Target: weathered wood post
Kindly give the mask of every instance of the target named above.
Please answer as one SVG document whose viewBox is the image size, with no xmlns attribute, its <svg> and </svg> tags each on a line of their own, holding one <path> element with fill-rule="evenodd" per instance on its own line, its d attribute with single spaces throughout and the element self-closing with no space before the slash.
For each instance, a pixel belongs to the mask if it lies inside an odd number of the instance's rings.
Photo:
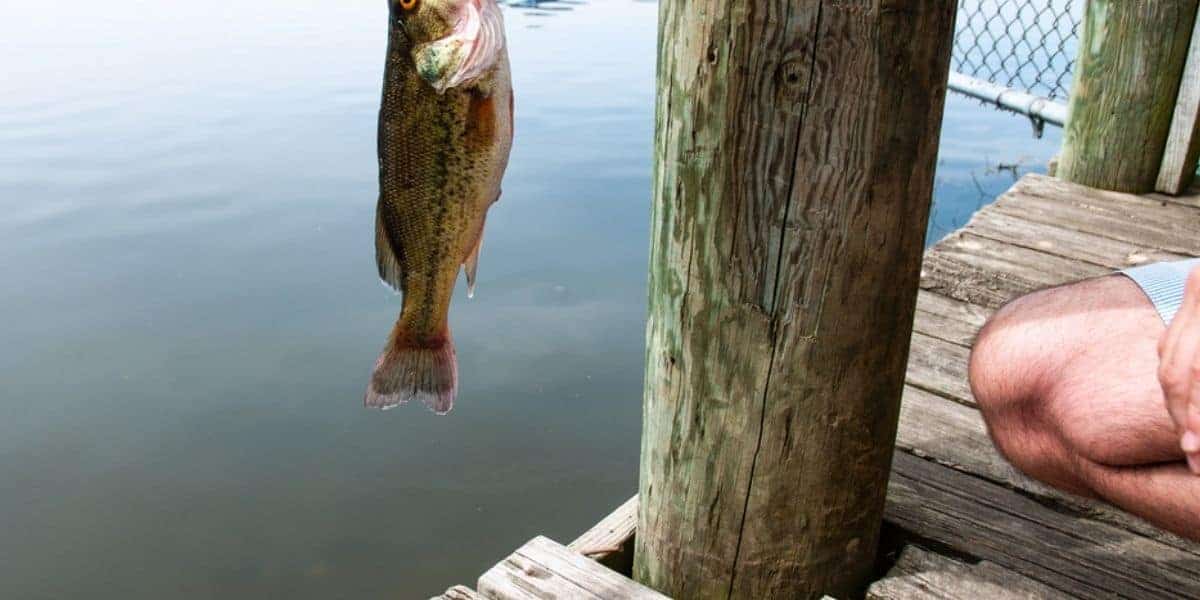
<svg viewBox="0 0 1200 600">
<path fill-rule="evenodd" d="M 1189 48 L 1181 80 L 1177 99 L 1156 186 L 1157 191 L 1172 194 L 1184 193 L 1194 180 L 1200 151 L 1200 16 L 1198 16 L 1192 30 Z"/>
<path fill-rule="evenodd" d="M 678 598 L 805 598 L 827 593 L 842 596 L 866 584 L 875 554 L 904 375 L 939 138 L 956 2 L 952 0 L 703 0 L 663 0 L 661 5 L 655 184 L 639 513 L 634 572 L 637 580 Z"/>
<path fill-rule="evenodd" d="M 1070 109 L 1057 175 L 1062 179 L 1097 188 L 1138 193 L 1153 192 L 1158 178 L 1197 10 L 1197 0 L 1157 0 L 1146 2 L 1123 0 L 1089 0 L 1086 5 L 1069 105 Z"/>
</svg>

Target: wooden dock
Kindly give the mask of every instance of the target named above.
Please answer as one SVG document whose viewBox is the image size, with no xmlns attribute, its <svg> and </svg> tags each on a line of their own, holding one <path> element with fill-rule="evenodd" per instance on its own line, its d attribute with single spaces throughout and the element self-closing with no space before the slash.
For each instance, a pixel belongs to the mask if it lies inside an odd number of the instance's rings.
<svg viewBox="0 0 1200 600">
<path fill-rule="evenodd" d="M 1200 256 L 1200 192 L 1180 197 L 1103 192 L 1038 175 L 1028 175 L 964 227 L 942 240 L 925 255 L 895 458 L 888 490 L 886 521 L 890 539 L 897 543 L 890 572 L 870 588 L 868 599 L 980 598 L 1200 598 L 1200 545 L 1166 533 L 1112 506 L 1072 496 L 1030 480 L 1014 470 L 993 448 L 966 381 L 967 361 L 974 336 L 990 314 L 1009 299 L 1040 288 L 1104 274 L 1140 263 Z M 664 598 L 626 578 L 637 510 L 635 497 L 568 547 L 538 536 L 480 578 L 476 592 L 456 586 L 443 599 Z"/>
</svg>

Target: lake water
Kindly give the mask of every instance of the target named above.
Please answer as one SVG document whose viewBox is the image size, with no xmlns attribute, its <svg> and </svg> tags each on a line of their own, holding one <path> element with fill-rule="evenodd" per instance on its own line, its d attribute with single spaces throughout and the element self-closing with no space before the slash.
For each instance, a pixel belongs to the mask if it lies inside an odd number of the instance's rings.
<svg viewBox="0 0 1200 600">
<path fill-rule="evenodd" d="M 517 136 L 502 201 L 490 213 L 476 299 L 458 295 L 451 316 L 461 368 L 461 389 L 454 413 L 439 419 L 415 404 L 383 414 L 360 408 L 366 378 L 399 308 L 399 299 L 377 282 L 372 243 L 377 184 L 375 134 L 386 26 L 383 0 L 213 0 L 202 2 L 18 0 L 0 5 L 0 281 L 0 598 L 425 598 L 455 583 L 472 583 L 478 574 L 537 533 L 566 542 L 636 491 L 650 182 L 656 4 L 620 0 L 506 8 L 517 101 Z M 951 96 L 945 121 L 931 240 L 962 224 L 977 207 L 1012 184 L 1013 174 L 997 165 L 1040 171 L 1059 144 L 1057 129 L 1035 141 L 1025 120 Z"/>
</svg>

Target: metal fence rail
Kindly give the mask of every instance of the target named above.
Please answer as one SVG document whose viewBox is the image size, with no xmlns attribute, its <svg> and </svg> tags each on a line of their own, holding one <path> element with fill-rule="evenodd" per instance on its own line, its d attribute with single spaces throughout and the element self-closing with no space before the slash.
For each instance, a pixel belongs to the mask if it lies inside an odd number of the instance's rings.
<svg viewBox="0 0 1200 600">
<path fill-rule="evenodd" d="M 1069 92 L 1083 6 L 1082 0 L 960 0 L 952 62 L 951 89 L 993 104 L 1000 108 L 1030 116 L 1039 135 L 1044 122 L 1061 126 L 1066 117 L 1066 102 Z"/>
</svg>

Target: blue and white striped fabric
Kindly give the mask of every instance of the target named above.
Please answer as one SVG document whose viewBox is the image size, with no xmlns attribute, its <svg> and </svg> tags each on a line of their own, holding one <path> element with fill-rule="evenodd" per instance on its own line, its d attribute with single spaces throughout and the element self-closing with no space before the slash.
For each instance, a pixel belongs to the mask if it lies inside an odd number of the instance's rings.
<svg viewBox="0 0 1200 600">
<path fill-rule="evenodd" d="M 1165 323 L 1169 325 L 1181 305 L 1187 277 L 1191 270 L 1200 265 L 1200 258 L 1180 261 L 1155 263 L 1123 270 L 1122 273 L 1138 284 L 1150 300 Z"/>
</svg>

